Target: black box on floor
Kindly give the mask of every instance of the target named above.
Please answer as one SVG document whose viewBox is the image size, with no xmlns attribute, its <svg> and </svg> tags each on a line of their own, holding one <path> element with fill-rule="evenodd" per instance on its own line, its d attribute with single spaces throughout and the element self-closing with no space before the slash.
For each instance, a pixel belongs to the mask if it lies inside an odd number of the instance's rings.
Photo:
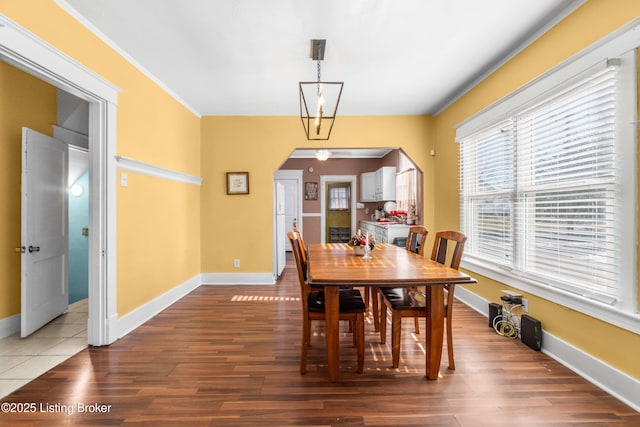
<svg viewBox="0 0 640 427">
<path fill-rule="evenodd" d="M 521 341 L 531 348 L 537 351 L 541 351 L 542 341 L 542 333 L 541 322 L 528 315 L 521 315 Z"/>
<path fill-rule="evenodd" d="M 494 303 L 489 303 L 489 327 L 493 328 L 494 326 L 494 319 L 499 315 L 501 315 L 502 311 L 502 307 L 500 304 Z"/>
</svg>

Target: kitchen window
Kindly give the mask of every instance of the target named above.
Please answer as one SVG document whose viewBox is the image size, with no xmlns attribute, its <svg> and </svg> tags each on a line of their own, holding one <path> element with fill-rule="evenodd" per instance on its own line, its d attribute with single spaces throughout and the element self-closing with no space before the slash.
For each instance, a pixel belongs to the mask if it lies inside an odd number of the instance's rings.
<svg viewBox="0 0 640 427">
<path fill-rule="evenodd" d="M 637 141 L 635 127 L 635 49 L 623 54 L 601 58 L 585 68 L 585 57 L 546 75 L 460 125 L 456 137 L 460 144 L 461 228 L 468 238 L 463 266 L 501 282 L 634 331 L 640 331 L 640 319 L 638 315 L 636 257 L 637 222 L 635 218 L 637 173 L 635 164 Z"/>
<path fill-rule="evenodd" d="M 399 171 L 396 176 L 396 194 L 397 210 L 407 212 L 413 211 L 414 214 L 417 214 L 417 171 L 414 165 L 403 152 L 399 152 Z"/>
<path fill-rule="evenodd" d="M 337 183 L 335 184 L 329 184 L 329 211 L 350 211 L 350 183 Z"/>
</svg>

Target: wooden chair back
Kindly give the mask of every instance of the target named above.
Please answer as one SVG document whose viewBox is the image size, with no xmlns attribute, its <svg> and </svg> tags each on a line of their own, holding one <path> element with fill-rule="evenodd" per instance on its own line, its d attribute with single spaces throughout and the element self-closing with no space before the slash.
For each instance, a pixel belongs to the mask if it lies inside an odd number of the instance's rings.
<svg viewBox="0 0 640 427">
<path fill-rule="evenodd" d="M 300 238 L 299 234 L 293 231 L 288 232 L 288 236 L 292 249 L 296 265 L 301 292 L 301 297 L 303 297 L 303 301 L 307 302 L 306 301 L 306 297 L 309 292 L 309 287 L 307 283 L 307 272 L 306 265 L 303 261 L 303 259 L 300 242 Z M 302 306 L 306 306 L 306 303 L 304 305 Z"/>
<path fill-rule="evenodd" d="M 458 270 L 464 250 L 464 246 L 467 238 L 463 233 L 451 230 L 438 231 L 436 234 L 434 245 L 432 250 L 431 259 L 441 264 L 445 265 L 447 261 L 450 242 L 456 243 L 450 256 L 449 268 L 450 267 Z"/>
<path fill-rule="evenodd" d="M 406 243 L 406 249 L 410 251 L 418 254 L 423 255 L 427 236 L 428 232 L 427 228 L 423 226 L 414 226 L 410 227 Z"/>
<path fill-rule="evenodd" d="M 293 227 L 293 232 L 297 233 L 300 246 L 303 264 L 306 270 L 307 261 L 308 263 L 308 258 L 307 247 L 305 243 L 301 232 L 298 227 Z"/>
</svg>

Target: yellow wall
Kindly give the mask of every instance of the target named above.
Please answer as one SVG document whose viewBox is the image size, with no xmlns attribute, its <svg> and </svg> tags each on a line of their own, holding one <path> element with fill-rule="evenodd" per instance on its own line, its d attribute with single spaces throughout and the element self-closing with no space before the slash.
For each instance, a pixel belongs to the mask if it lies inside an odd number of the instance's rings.
<svg viewBox="0 0 640 427">
<path fill-rule="evenodd" d="M 200 272 L 199 242 L 200 228 L 200 213 L 199 209 L 200 187 L 126 171 L 128 183 L 127 187 L 119 187 L 117 191 L 118 209 L 118 249 L 117 256 L 118 282 L 117 305 L 119 314 L 128 312 L 148 302 L 150 297 L 181 283 Z M 122 289 L 126 284 L 134 289 Z"/>
<path fill-rule="evenodd" d="M 0 201 L 0 283 L 0 319 L 20 313 L 21 274 L 20 253 L 15 253 L 14 248 L 20 246 L 21 238 L 20 222 L 21 214 L 21 166 L 22 158 L 21 151 L 22 127 L 26 126 L 45 134 L 52 136 L 52 125 L 56 123 L 56 88 L 29 75 L 5 63 L 0 62 Z"/>
<path fill-rule="evenodd" d="M 51 0 L 0 0 L 0 12 L 6 16 L 120 88 L 117 110 L 117 139 L 116 154 L 154 165 L 196 176 L 200 176 L 200 119 L 145 76 L 58 6 Z M 117 309 L 119 317 L 200 273 L 200 195 L 198 186 L 130 173 L 129 187 L 117 189 Z M 19 227 L 19 214 L 7 219 L 0 213 L 0 227 Z M 0 158 L 1 163 L 6 154 L 2 151 Z M 10 242 L 11 249 L 17 243 Z"/>
<path fill-rule="evenodd" d="M 554 66 L 640 15 L 640 3 L 636 0 L 590 0 L 581 7 L 435 118 L 435 139 L 437 144 L 436 171 L 437 179 L 435 193 L 437 204 L 435 214 L 437 228 L 459 227 L 459 214 L 458 144 L 454 142 L 455 131 L 454 126 L 528 82 Z M 640 365 L 637 361 L 637 356 L 640 352 L 640 336 L 528 294 L 530 314 L 542 321 L 544 329 L 552 334 L 640 380 Z M 479 284 L 468 289 L 491 301 L 499 301 L 500 290 L 508 287 L 504 285 L 473 274 L 480 279 Z"/>
<path fill-rule="evenodd" d="M 202 191 L 202 272 L 271 273 L 273 269 L 273 204 L 273 175 L 295 148 L 347 148 L 370 147 L 401 147 L 425 174 L 425 206 L 421 211 L 428 227 L 433 228 L 433 158 L 428 154 L 433 138 L 433 119 L 429 116 L 404 116 L 348 117 L 342 116 L 336 120 L 330 141 L 307 141 L 299 117 L 203 117 L 202 122 L 202 168 L 204 181 Z M 250 178 L 250 195 L 226 195 L 226 172 L 248 171 Z M 233 268 L 233 262 L 236 258 L 241 260 L 239 269 Z"/>
</svg>

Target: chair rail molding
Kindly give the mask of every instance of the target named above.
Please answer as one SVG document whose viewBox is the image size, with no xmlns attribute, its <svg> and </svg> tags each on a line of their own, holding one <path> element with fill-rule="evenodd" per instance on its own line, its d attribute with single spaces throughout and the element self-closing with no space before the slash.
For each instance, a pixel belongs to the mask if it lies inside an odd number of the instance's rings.
<svg viewBox="0 0 640 427">
<path fill-rule="evenodd" d="M 147 175 L 185 183 L 195 185 L 201 185 L 203 178 L 161 167 L 133 159 L 122 156 L 115 156 L 118 168 Z"/>
</svg>

